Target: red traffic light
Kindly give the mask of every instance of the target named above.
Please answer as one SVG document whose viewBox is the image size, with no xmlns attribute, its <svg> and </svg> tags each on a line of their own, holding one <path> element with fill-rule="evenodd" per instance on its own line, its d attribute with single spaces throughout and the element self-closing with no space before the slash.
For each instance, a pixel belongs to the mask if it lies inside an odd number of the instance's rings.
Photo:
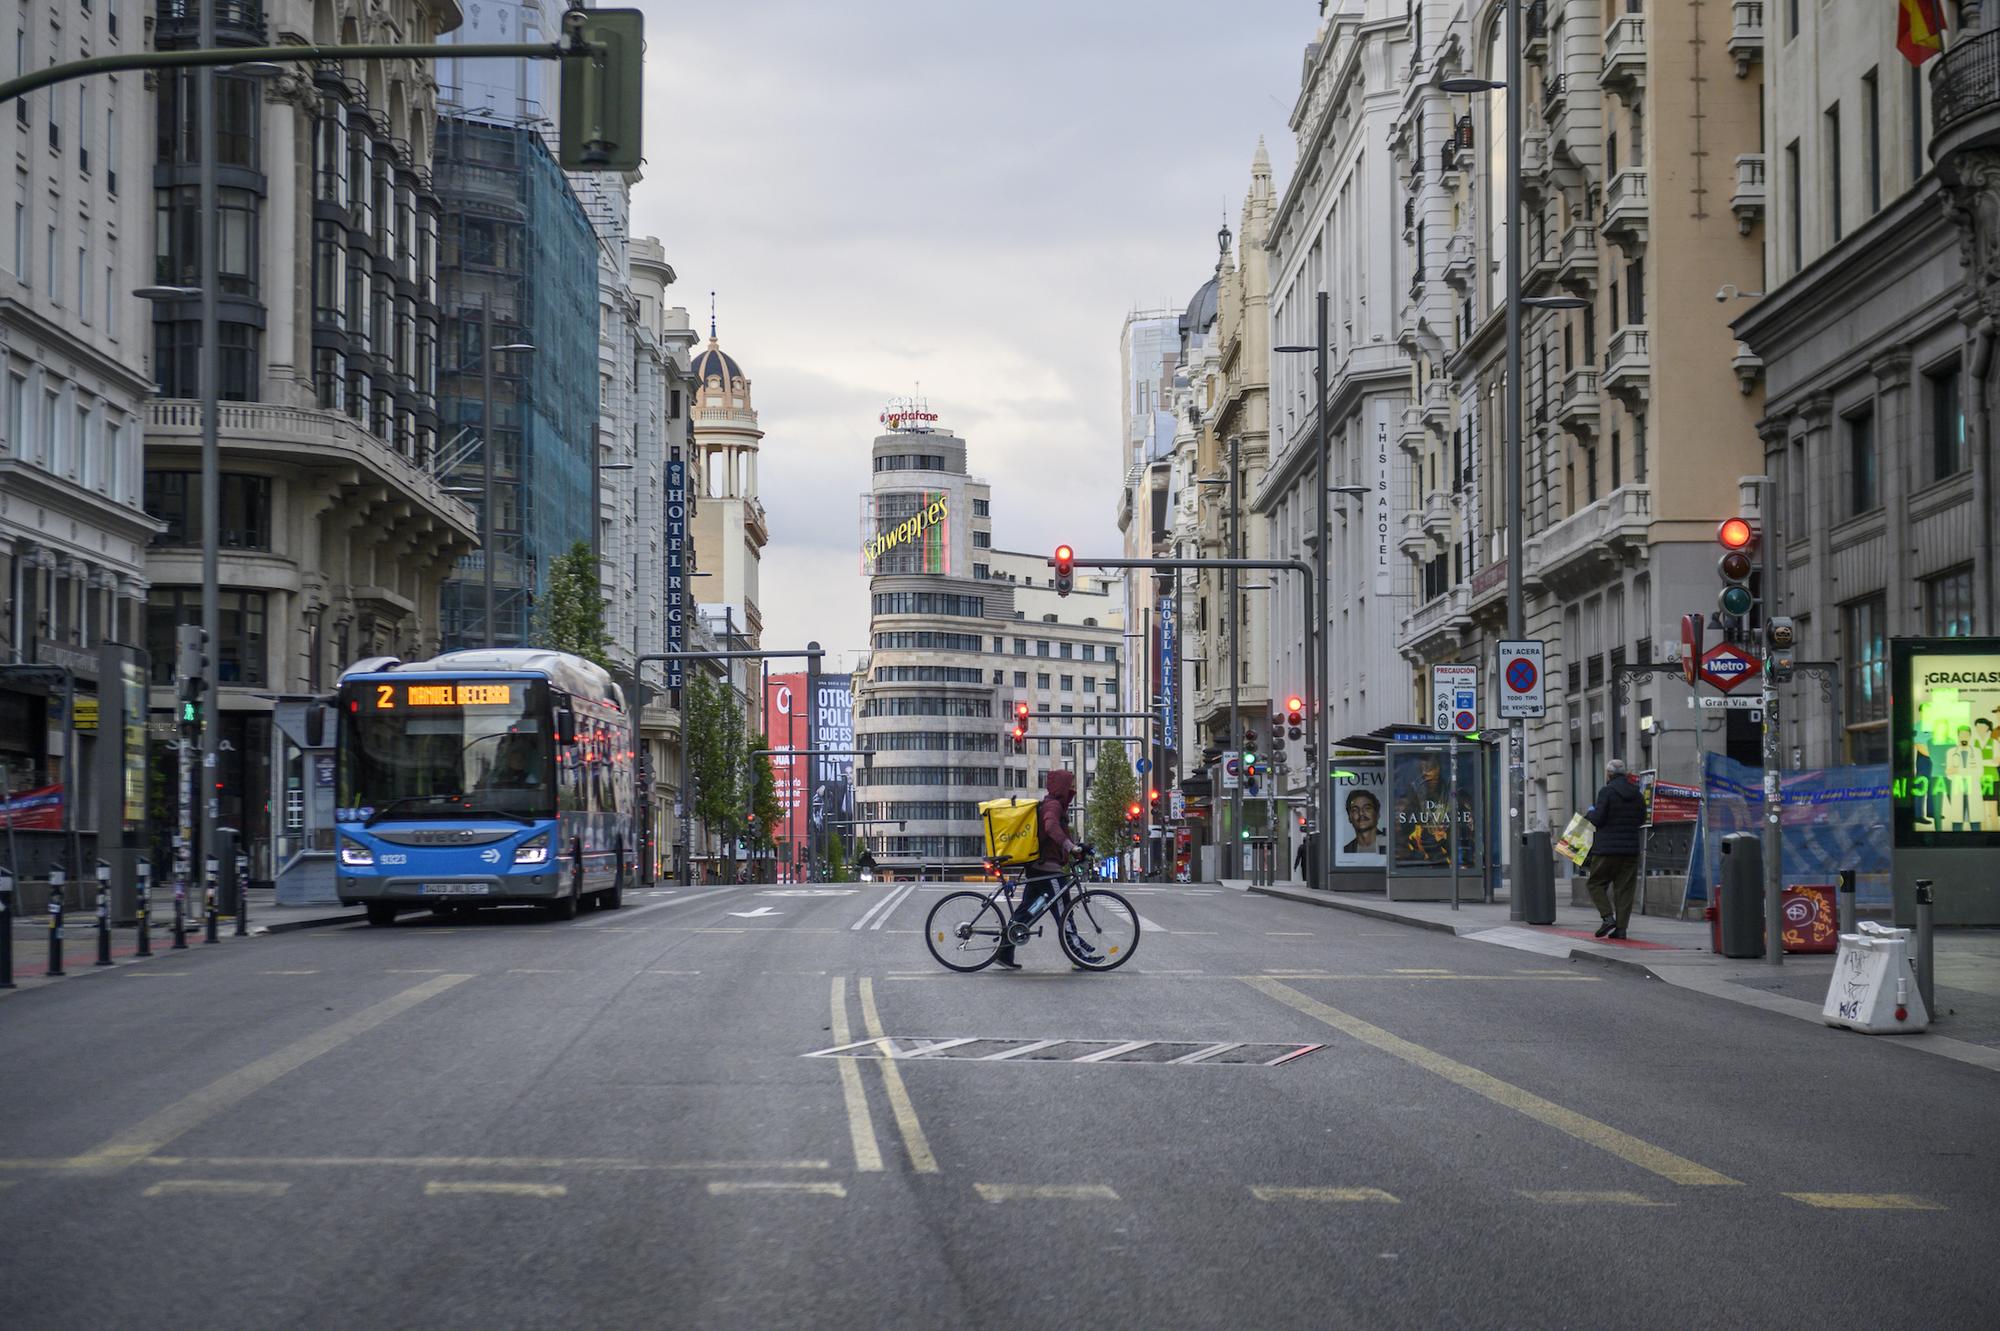
<svg viewBox="0 0 2000 1331">
<path fill-rule="evenodd" d="M 1017 740 L 1022 740 L 1025 736 L 1025 729 L 1022 725 L 1018 724 L 1012 728 L 1012 737 Z"/>
<path fill-rule="evenodd" d="M 1066 544 L 1058 546 L 1054 553 L 1055 560 L 1059 566 L 1073 562 L 1074 557 L 1073 548 Z"/>
<path fill-rule="evenodd" d="M 1160 797 L 1160 791 L 1156 788 L 1149 788 L 1148 795 L 1149 802 L 1157 802 Z"/>
<path fill-rule="evenodd" d="M 1015 704 L 1015 712 L 1017 716 L 1024 719 L 1027 718 L 1030 712 L 1030 704 L 1025 701 L 1020 701 Z"/>
<path fill-rule="evenodd" d="M 1303 711 L 1303 699 L 1297 696 L 1292 696 L 1287 698 L 1286 707 L 1288 712 L 1297 713 Z"/>
<path fill-rule="evenodd" d="M 1734 551 L 1747 549 L 1755 539 L 1756 531 L 1750 521 L 1741 517 L 1733 517 L 1723 521 L 1719 526 L 1717 532 L 1717 540 L 1725 549 Z"/>
<path fill-rule="evenodd" d="M 1133 802 L 1128 807 L 1128 818 L 1135 819 L 1139 817 L 1141 812 L 1141 807 L 1137 802 Z"/>
</svg>

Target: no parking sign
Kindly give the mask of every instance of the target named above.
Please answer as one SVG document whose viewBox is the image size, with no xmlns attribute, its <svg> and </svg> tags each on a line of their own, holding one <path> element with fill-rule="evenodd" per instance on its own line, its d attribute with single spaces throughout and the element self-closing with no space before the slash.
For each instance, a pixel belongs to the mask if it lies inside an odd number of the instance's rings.
<svg viewBox="0 0 2000 1331">
<path fill-rule="evenodd" d="M 1498 643 L 1498 667 L 1501 684 L 1499 692 L 1499 715 L 1502 720 L 1542 718 L 1546 711 L 1544 684 L 1544 643 L 1539 640 L 1511 640 Z"/>
</svg>

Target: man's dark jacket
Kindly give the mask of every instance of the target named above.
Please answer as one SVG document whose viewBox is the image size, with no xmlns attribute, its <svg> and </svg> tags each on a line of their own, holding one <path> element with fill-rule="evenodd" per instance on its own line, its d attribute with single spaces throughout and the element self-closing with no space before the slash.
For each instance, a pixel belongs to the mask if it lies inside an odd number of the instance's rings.
<svg viewBox="0 0 2000 1331">
<path fill-rule="evenodd" d="M 1607 782 L 1601 789 L 1586 816 L 1597 828 L 1590 853 L 1594 856 L 1617 857 L 1635 857 L 1639 856 L 1644 814 L 1644 808 L 1638 784 L 1628 776 L 1619 776 Z"/>
</svg>

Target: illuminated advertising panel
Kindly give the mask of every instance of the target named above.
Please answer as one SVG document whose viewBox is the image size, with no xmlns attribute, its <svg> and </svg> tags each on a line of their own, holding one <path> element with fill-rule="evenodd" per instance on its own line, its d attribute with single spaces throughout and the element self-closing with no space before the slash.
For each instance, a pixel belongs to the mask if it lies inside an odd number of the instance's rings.
<svg viewBox="0 0 2000 1331">
<path fill-rule="evenodd" d="M 860 542 L 861 575 L 866 576 L 894 573 L 948 575 L 952 572 L 948 495 L 940 490 L 865 494 L 862 498 Z"/>
<path fill-rule="evenodd" d="M 1896 847 L 2000 846 L 2000 638 L 1923 638 L 1890 641 L 1889 682 L 1893 762 L 1889 787 Z"/>
</svg>

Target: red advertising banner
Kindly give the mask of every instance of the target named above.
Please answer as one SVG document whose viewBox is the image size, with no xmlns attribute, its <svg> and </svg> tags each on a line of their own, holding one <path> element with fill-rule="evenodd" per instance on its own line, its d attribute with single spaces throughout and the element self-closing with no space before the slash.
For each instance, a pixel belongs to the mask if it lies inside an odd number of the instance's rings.
<svg viewBox="0 0 2000 1331">
<path fill-rule="evenodd" d="M 780 850 L 779 877 L 789 881 L 792 865 L 805 841 L 810 760 L 776 752 L 770 756 L 779 802 L 784 811 L 784 820 L 774 832 Z M 807 747 L 809 701 L 804 672 L 769 675 L 766 687 L 765 708 L 769 747 L 776 749 Z"/>
<path fill-rule="evenodd" d="M 62 783 L 21 791 L 0 799 L 0 828 L 9 827 L 19 830 L 62 830 L 64 790 Z"/>
<path fill-rule="evenodd" d="M 1702 793 L 1700 787 L 1656 780 L 1651 785 L 1648 806 L 1648 822 L 1656 826 L 1666 824 L 1689 824 L 1697 822 L 1700 816 Z"/>
<path fill-rule="evenodd" d="M 1781 899 L 1783 948 L 1788 953 L 1835 953 L 1838 949 L 1838 919 L 1835 884 L 1793 884 L 1784 886 Z"/>
</svg>

